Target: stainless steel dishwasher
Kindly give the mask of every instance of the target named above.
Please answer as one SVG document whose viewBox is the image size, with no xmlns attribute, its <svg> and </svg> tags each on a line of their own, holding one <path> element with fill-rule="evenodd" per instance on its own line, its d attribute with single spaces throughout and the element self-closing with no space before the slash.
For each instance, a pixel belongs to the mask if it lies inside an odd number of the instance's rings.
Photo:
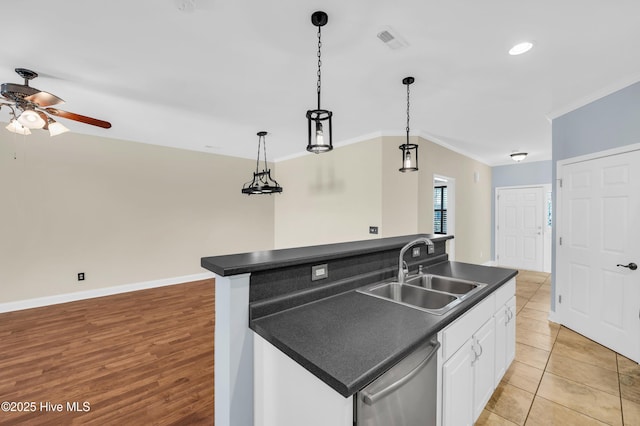
<svg viewBox="0 0 640 426">
<path fill-rule="evenodd" d="M 436 425 L 437 374 L 437 360 L 436 353 L 441 344 L 434 338 L 421 346 L 358 393 L 356 403 L 356 416 L 357 426 L 429 426 Z"/>
</svg>

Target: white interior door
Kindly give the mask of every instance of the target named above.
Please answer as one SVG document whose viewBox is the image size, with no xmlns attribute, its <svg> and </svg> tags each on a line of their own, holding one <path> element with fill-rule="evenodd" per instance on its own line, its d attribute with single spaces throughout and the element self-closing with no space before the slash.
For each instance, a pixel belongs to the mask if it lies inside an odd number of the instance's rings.
<svg viewBox="0 0 640 426">
<path fill-rule="evenodd" d="M 640 363 L 640 271 L 621 266 L 640 262 L 640 150 L 560 165 L 557 175 L 561 180 L 559 211 L 556 290 L 557 296 L 556 311 L 562 323 L 582 334 Z"/>
<path fill-rule="evenodd" d="M 543 246 L 544 205 L 545 199 L 544 190 L 542 186 L 536 187 L 510 188 L 501 188 L 496 190 L 496 209 L 497 215 L 496 222 L 497 226 L 496 233 L 496 260 L 499 266 L 538 271 L 543 271 Z"/>
</svg>

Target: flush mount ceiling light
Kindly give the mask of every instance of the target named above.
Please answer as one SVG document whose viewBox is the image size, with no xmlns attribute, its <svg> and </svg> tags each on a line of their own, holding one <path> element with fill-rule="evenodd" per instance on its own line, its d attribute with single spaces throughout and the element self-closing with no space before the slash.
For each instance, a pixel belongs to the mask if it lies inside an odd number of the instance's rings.
<svg viewBox="0 0 640 426">
<path fill-rule="evenodd" d="M 256 165 L 256 171 L 254 172 L 252 181 L 245 183 L 241 191 L 244 194 L 250 195 L 255 194 L 262 194 L 281 193 L 283 189 L 270 175 L 270 170 L 267 165 L 266 148 L 266 142 L 265 137 L 268 133 L 265 131 L 261 131 L 256 134 L 259 136 L 258 149 L 258 153 Z M 260 150 L 262 144 L 264 159 L 264 167 L 262 171 L 259 171 L 260 157 Z"/>
<path fill-rule="evenodd" d="M 532 49 L 534 43 L 526 41 L 515 45 L 510 49 L 508 53 L 513 56 L 520 55 L 527 52 Z"/>
<path fill-rule="evenodd" d="M 410 128 L 409 124 L 410 120 L 410 85 L 416 80 L 412 77 L 406 77 L 401 82 L 407 86 L 407 114 L 406 137 L 406 142 L 398 147 L 402 152 L 402 167 L 398 170 L 402 172 L 413 171 L 418 171 L 418 145 L 416 144 L 409 143 L 409 136 Z"/>
<path fill-rule="evenodd" d="M 327 13 L 320 11 L 312 13 L 311 20 L 312 24 L 318 28 L 317 36 L 318 38 L 318 49 L 317 56 L 318 60 L 317 83 L 317 109 L 313 110 L 308 110 L 306 114 L 308 125 L 308 143 L 306 150 L 317 154 L 329 151 L 333 149 L 332 142 L 332 127 L 331 123 L 332 117 L 332 112 L 321 108 L 321 27 L 325 25 L 328 21 Z"/>
<path fill-rule="evenodd" d="M 520 162 L 524 160 L 528 154 L 529 153 L 523 152 L 513 152 L 515 153 L 511 153 L 510 155 L 513 160 L 517 162 Z"/>
</svg>

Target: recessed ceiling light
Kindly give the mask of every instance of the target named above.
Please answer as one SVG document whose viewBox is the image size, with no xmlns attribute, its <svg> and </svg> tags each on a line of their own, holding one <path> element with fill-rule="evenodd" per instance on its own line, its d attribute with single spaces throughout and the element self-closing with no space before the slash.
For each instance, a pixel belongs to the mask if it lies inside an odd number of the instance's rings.
<svg viewBox="0 0 640 426">
<path fill-rule="evenodd" d="M 524 42 L 517 44 L 510 49 L 509 52 L 510 55 L 519 55 L 527 52 L 533 47 L 533 43 L 531 42 Z"/>
</svg>

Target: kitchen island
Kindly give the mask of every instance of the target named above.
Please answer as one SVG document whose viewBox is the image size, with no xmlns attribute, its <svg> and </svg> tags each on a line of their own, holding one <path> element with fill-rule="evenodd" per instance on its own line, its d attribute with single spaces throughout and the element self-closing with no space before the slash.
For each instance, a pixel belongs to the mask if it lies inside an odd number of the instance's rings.
<svg viewBox="0 0 640 426">
<path fill-rule="evenodd" d="M 309 380 L 338 405 L 343 412 L 336 414 L 348 421 L 351 396 L 406 356 L 427 339 L 440 332 L 513 278 L 517 271 L 448 261 L 444 243 L 453 236 L 410 235 L 398 237 L 293 249 L 204 258 L 201 265 L 216 274 L 216 423 L 234 425 L 254 424 L 253 406 L 257 408 L 255 424 L 270 424 L 268 417 L 278 407 L 270 388 L 268 371 L 274 371 L 268 363 L 274 361 L 274 357 L 284 356 L 287 370 L 298 369 L 309 378 L 301 379 L 294 373 L 295 380 Z M 402 246 L 418 237 L 431 237 L 435 246 L 434 254 L 427 253 L 424 247 L 406 259 L 410 271 L 422 266 L 426 272 L 483 282 L 488 286 L 444 315 L 432 315 L 356 292 L 357 288 L 392 278 L 398 273 L 398 254 Z M 298 396 L 302 390 L 294 390 L 287 398 Z M 265 393 L 271 393 L 269 404 L 263 401 Z M 256 378 L 252 369 L 255 362 Z"/>
</svg>

